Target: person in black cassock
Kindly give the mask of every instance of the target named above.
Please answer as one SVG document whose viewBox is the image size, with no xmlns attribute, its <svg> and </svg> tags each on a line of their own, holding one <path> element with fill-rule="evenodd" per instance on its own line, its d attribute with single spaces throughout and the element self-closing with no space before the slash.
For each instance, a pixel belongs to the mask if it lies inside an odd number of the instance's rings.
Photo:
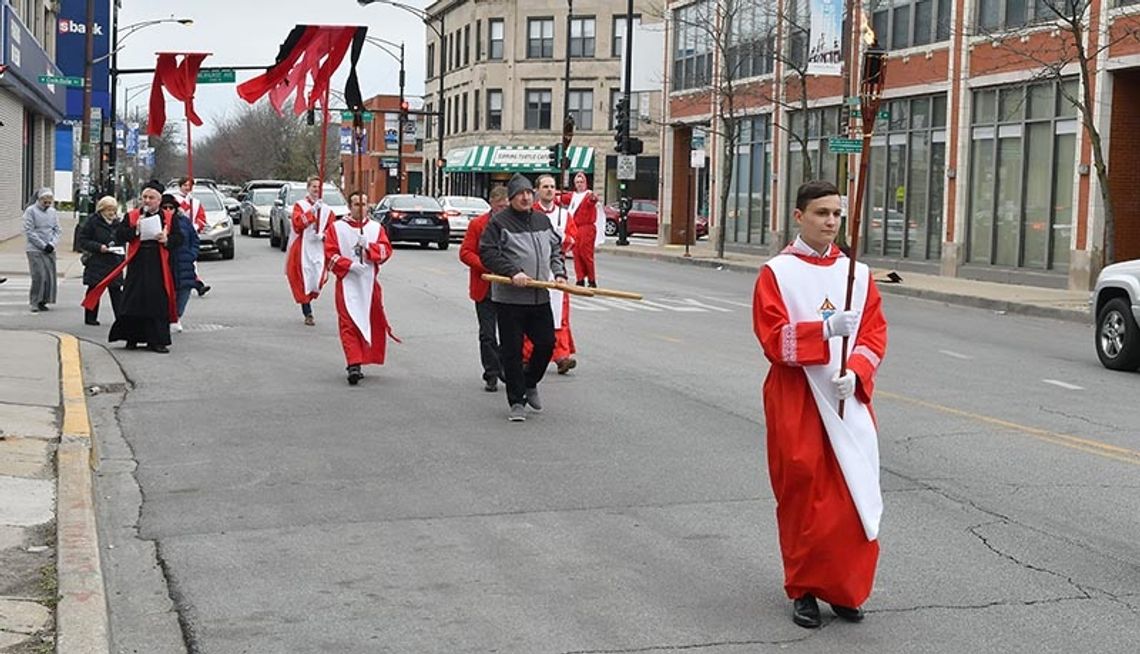
<svg viewBox="0 0 1140 654">
<path fill-rule="evenodd" d="M 170 208 L 161 211 L 163 185 L 153 179 L 144 186 L 139 208 L 132 210 L 118 227 L 115 241 L 127 245 L 127 255 L 125 261 L 97 286 L 89 291 L 84 301 L 85 309 L 97 306 L 103 290 L 126 267 L 126 272 L 118 312 L 108 338 L 109 342 L 125 341 L 127 349 L 135 349 L 144 342 L 152 352 L 166 353 L 171 342 L 170 323 L 177 321 L 173 273 L 171 265 L 171 252 L 181 244 L 181 234 L 176 225 L 177 214 Z"/>
</svg>

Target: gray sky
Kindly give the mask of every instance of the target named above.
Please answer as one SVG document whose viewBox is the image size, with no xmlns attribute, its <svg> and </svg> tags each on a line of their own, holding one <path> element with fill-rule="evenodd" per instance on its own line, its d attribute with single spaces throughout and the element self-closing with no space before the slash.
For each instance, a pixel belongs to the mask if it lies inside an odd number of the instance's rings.
<svg viewBox="0 0 1140 654">
<path fill-rule="evenodd" d="M 414 16 L 395 7 L 378 4 L 362 7 L 354 0 L 123 0 L 119 18 L 120 29 L 133 23 L 158 18 L 193 18 L 194 24 L 188 27 L 172 23 L 146 27 L 120 41 L 119 68 L 153 67 L 157 51 L 203 51 L 213 53 L 202 62 L 204 67 L 272 64 L 281 43 L 295 24 L 367 25 L 369 35 L 405 44 L 406 95 L 419 97 L 423 92 L 425 41 L 425 26 Z M 381 93 L 397 94 L 398 90 L 398 62 L 372 45 L 366 45 L 358 65 L 361 90 L 365 98 Z M 201 84 L 196 88 L 195 107 L 205 124 L 194 133 L 205 136 L 210 130 L 212 120 L 237 110 L 245 102 L 236 95 L 235 84 Z M 146 84 L 130 91 L 130 107 L 144 107 L 148 100 L 151 75 L 122 75 L 119 80 L 119 107 L 124 107 L 125 88 Z M 348 68 L 348 55 L 333 79 L 332 89 L 342 91 Z M 168 120 L 183 117 L 181 104 L 167 96 Z M 237 83 L 261 74 L 257 71 L 237 71 Z M 424 0 L 407 0 L 407 4 L 421 8 L 427 4 Z"/>
</svg>

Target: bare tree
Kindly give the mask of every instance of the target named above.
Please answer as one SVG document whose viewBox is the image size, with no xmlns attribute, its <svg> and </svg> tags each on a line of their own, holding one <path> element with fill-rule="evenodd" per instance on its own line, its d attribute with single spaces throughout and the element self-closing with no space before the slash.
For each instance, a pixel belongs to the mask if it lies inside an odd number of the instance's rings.
<svg viewBox="0 0 1140 654">
<path fill-rule="evenodd" d="M 1108 176 L 1107 155 L 1101 133 L 1095 121 L 1094 106 L 1091 89 L 1095 79 L 1098 58 L 1119 43 L 1140 38 L 1140 31 L 1135 22 L 1121 21 L 1099 24 L 1097 32 L 1091 33 L 1091 0 L 1035 0 L 1022 8 L 1025 16 L 1005 16 L 1006 29 L 1002 29 L 1000 16 L 996 13 L 981 12 L 974 28 L 967 30 L 967 38 L 985 37 L 1000 54 L 996 59 L 994 69 L 999 70 L 1029 67 L 1028 81 L 1052 81 L 1066 100 L 1076 108 L 1084 132 L 1090 143 L 1093 162 L 1104 210 L 1104 230 L 1101 261 L 1096 263 L 1107 265 L 1115 262 L 1115 211 L 1112 192 Z M 1074 67 L 1079 84 L 1075 92 L 1063 82 L 1073 79 Z M 986 70 L 973 70 L 971 74 L 986 74 Z"/>
</svg>

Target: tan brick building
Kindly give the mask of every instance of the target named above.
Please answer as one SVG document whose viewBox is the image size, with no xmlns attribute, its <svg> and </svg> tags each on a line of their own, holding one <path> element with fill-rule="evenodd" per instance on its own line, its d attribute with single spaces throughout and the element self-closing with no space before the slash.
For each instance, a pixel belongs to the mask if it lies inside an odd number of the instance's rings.
<svg viewBox="0 0 1140 654">
<path fill-rule="evenodd" d="M 621 40 L 624 33 L 625 4 L 595 0 L 575 0 L 573 22 L 568 29 L 566 1 L 510 0 L 440 0 L 425 8 L 431 16 L 442 16 L 444 40 L 435 33 L 440 21 L 432 21 L 427 29 L 425 111 L 438 111 L 441 62 L 444 82 L 444 117 L 442 129 L 446 163 L 442 192 L 486 196 L 491 185 L 506 181 L 515 171 L 535 175 L 546 170 L 546 147 L 558 144 L 567 107 L 564 89 L 567 34 L 571 51 L 569 109 L 577 124 L 570 152 L 571 170 L 586 170 L 596 192 L 613 201 L 618 195 L 612 113 L 621 78 Z M 659 93 L 634 94 L 634 135 L 646 142 L 645 152 L 638 159 L 638 179 L 630 184 L 634 197 L 657 198 L 658 187 L 658 130 L 648 119 L 660 113 Z M 428 169 L 435 162 L 441 129 L 437 119 L 429 118 L 426 125 L 424 149 Z M 424 170 L 428 190 L 435 193 L 433 174 Z M 651 3 L 635 2 L 635 20 L 641 19 L 640 7 Z"/>
<path fill-rule="evenodd" d="M 1083 289 L 1091 285 L 1100 266 L 1105 239 L 1104 214 L 1088 131 L 1070 98 L 1084 98 L 1073 44 L 1049 7 L 1071 5 L 1057 0 L 884 0 L 870 5 L 870 23 L 889 53 L 882 117 L 875 126 L 860 254 L 881 265 L 945 275 Z M 727 247 L 775 251 L 796 234 L 789 216 L 806 157 L 813 177 L 831 179 L 853 196 L 858 157 L 829 153 L 828 137 L 847 134 L 844 76 L 809 76 L 806 80 L 808 112 L 799 109 L 799 80 L 790 56 L 770 56 L 738 78 L 743 120 L 733 179 L 721 179 L 723 143 L 714 124 L 718 99 L 709 85 L 723 70 L 721 50 L 708 42 L 709 32 L 692 28 L 694 13 L 718 20 L 714 0 L 683 0 L 667 5 L 667 127 L 663 144 L 663 240 L 680 240 L 678 228 L 693 210 L 710 211 L 714 227 L 724 225 Z M 1090 0 L 1082 42 L 1091 53 L 1091 117 L 1102 138 L 1116 217 L 1116 260 L 1140 257 L 1140 116 L 1140 41 L 1131 31 L 1140 28 L 1140 7 L 1131 0 Z M 786 25 L 772 20 L 769 31 L 756 31 L 757 41 L 770 35 L 785 54 L 796 40 Z M 707 168 L 695 171 L 689 167 L 694 138 L 707 126 Z M 721 184 L 730 186 L 728 206 L 718 206 Z"/>
</svg>

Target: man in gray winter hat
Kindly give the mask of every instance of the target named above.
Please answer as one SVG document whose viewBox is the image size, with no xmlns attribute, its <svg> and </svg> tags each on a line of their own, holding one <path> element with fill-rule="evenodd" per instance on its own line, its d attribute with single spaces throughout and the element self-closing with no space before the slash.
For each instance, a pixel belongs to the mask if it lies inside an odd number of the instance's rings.
<svg viewBox="0 0 1140 654">
<path fill-rule="evenodd" d="M 549 292 L 545 289 L 525 286 L 528 281 L 553 279 L 566 283 L 565 266 L 561 251 L 561 240 L 546 215 L 532 210 L 534 199 L 533 185 L 526 177 L 516 173 L 507 185 L 509 206 L 492 216 L 480 240 L 479 253 L 484 266 L 493 273 L 511 278 L 512 284 L 492 284 L 491 298 L 496 310 L 502 368 L 505 377 L 510 421 L 518 422 L 526 420 L 526 406 L 538 413 L 543 409 L 537 387 L 543 376 L 552 355 L 555 339 Z M 522 361 L 523 335 L 532 341 L 533 351 L 525 370 Z"/>
</svg>

